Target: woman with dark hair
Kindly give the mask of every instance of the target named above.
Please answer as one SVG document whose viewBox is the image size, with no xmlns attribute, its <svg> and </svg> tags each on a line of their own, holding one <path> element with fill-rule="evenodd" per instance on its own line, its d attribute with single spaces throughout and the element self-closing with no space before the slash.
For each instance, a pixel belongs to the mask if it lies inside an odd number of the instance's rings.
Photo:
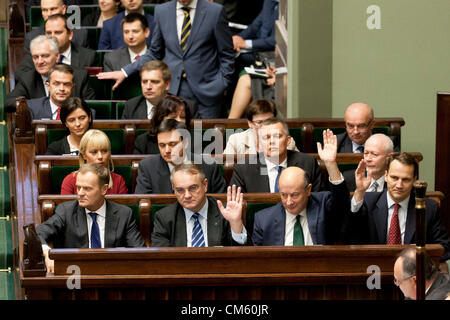
<svg viewBox="0 0 450 320">
<path fill-rule="evenodd" d="M 94 9 L 92 12 L 83 17 L 82 24 L 84 26 L 94 26 L 102 28 L 104 21 L 109 19 L 113 17 L 117 14 L 120 4 L 120 0 L 98 0 L 99 7 Z"/>
<path fill-rule="evenodd" d="M 93 120 L 92 112 L 85 101 L 76 97 L 71 97 L 65 101 L 61 107 L 60 116 L 61 121 L 68 133 L 68 135 L 59 140 L 52 142 L 48 147 L 46 153 L 48 155 L 63 155 L 65 154 L 78 155 L 80 146 L 80 142 L 85 132 L 91 128 Z"/>
<path fill-rule="evenodd" d="M 158 104 L 154 110 L 154 114 L 151 118 L 149 132 L 140 135 L 136 138 L 135 145 L 134 154 L 158 154 L 159 150 L 157 141 L 156 130 L 162 121 L 168 119 L 173 119 L 185 123 L 188 130 L 190 129 L 191 115 L 190 108 L 185 100 L 177 96 L 167 94 Z"/>
</svg>

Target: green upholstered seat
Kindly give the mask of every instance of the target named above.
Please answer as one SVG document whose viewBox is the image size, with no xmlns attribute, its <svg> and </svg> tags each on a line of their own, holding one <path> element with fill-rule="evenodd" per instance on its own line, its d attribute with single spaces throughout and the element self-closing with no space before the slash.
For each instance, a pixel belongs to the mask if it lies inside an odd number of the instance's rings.
<svg viewBox="0 0 450 320">
<path fill-rule="evenodd" d="M 116 120 L 120 120 L 122 117 L 123 112 L 125 107 L 125 103 L 123 102 L 117 102 L 115 106 L 115 118 Z"/>
<path fill-rule="evenodd" d="M 98 101 L 90 100 L 92 101 L 87 101 L 88 106 L 92 109 L 95 110 L 95 119 L 112 119 L 113 107 L 112 108 L 113 103 L 110 101 Z"/>
<path fill-rule="evenodd" d="M 108 80 L 100 80 L 95 76 L 90 76 L 89 79 L 89 85 L 95 92 L 95 96 L 97 100 L 110 100 L 111 98 L 112 85 L 112 81 Z"/>
<path fill-rule="evenodd" d="M 253 232 L 253 226 L 255 213 L 259 211 L 272 206 L 276 204 L 277 203 L 247 203 L 246 220 L 246 229 L 248 233 L 248 236 L 251 236 Z"/>
<path fill-rule="evenodd" d="M 111 154 L 125 154 L 125 134 L 124 130 L 120 129 L 103 129 L 102 131 L 107 135 L 111 143 Z M 56 141 L 64 137 L 68 132 L 64 129 L 49 129 L 47 132 L 47 145 L 54 141 Z"/>
<path fill-rule="evenodd" d="M 295 142 L 298 149 L 301 150 L 302 134 L 302 128 L 290 128 L 289 131 L 290 136 L 294 139 Z"/>
</svg>

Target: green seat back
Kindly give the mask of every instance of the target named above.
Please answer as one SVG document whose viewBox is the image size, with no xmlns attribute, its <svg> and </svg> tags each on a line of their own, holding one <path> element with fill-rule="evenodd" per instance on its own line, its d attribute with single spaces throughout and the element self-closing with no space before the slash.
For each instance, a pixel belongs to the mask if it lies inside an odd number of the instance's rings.
<svg viewBox="0 0 450 320">
<path fill-rule="evenodd" d="M 154 15 L 154 9 L 155 5 L 145 4 L 143 4 L 143 8 L 146 14 L 149 14 Z"/>
<path fill-rule="evenodd" d="M 152 204 L 151 207 L 151 218 L 152 226 L 154 221 L 154 220 L 156 212 L 157 212 L 162 209 L 166 207 L 169 204 Z"/>
<path fill-rule="evenodd" d="M 42 17 L 41 12 L 40 6 L 31 6 L 30 11 L 30 26 L 31 28 L 36 27 L 40 27 L 44 22 Z"/>
<path fill-rule="evenodd" d="M 293 138 L 298 149 L 301 150 L 302 136 L 302 128 L 290 128 L 289 131 L 290 136 Z"/>
<path fill-rule="evenodd" d="M 136 222 L 136 224 L 139 230 L 140 222 L 139 205 L 134 204 L 132 205 L 127 205 L 132 211 L 132 215 Z"/>
<path fill-rule="evenodd" d="M 116 116 L 116 120 L 120 120 L 122 117 L 123 112 L 125 107 L 125 103 L 123 102 L 120 102 L 116 103 L 116 114 L 115 112 Z M 137 130 L 137 131 L 141 131 L 139 130 L 141 129 Z"/>
<path fill-rule="evenodd" d="M 112 102 L 108 101 L 94 101 L 90 100 L 92 101 L 87 101 L 88 106 L 96 111 L 95 115 L 95 119 L 112 119 Z"/>
<path fill-rule="evenodd" d="M 125 134 L 124 130 L 120 129 L 103 129 L 102 131 L 107 135 L 111 143 L 111 154 L 125 154 Z M 56 141 L 64 137 L 67 133 L 65 129 L 48 129 L 47 134 L 47 145 L 54 141 Z"/>
<path fill-rule="evenodd" d="M 126 79 L 122 85 L 120 86 L 115 90 L 111 90 L 110 99 L 113 100 L 129 100 L 140 95 L 142 95 L 142 92 L 138 76 L 130 76 L 132 77 Z"/>
<path fill-rule="evenodd" d="M 341 172 L 347 171 L 350 170 L 355 170 L 358 166 L 358 164 L 344 163 L 340 163 L 342 164 L 338 164 L 338 167 Z"/>
<path fill-rule="evenodd" d="M 112 82 L 109 80 L 100 80 L 95 76 L 90 76 L 89 79 L 89 86 L 95 91 L 95 95 L 97 100 L 110 100 L 111 98 L 111 94 Z"/>
<path fill-rule="evenodd" d="M 246 222 L 246 229 L 249 235 L 251 236 L 253 232 L 253 226 L 255 213 L 259 211 L 272 206 L 276 204 L 277 203 L 247 203 Z"/>
<path fill-rule="evenodd" d="M 60 194 L 61 190 L 61 186 L 64 179 L 67 175 L 79 169 L 79 166 L 52 166 L 50 173 L 50 179 L 51 187 L 50 194 Z M 132 180 L 132 171 L 131 166 L 115 166 L 113 171 L 117 174 L 121 175 L 124 179 L 127 186 L 129 192 L 131 192 Z"/>
<path fill-rule="evenodd" d="M 142 134 L 146 133 L 150 130 L 146 129 L 137 129 L 136 132 L 136 137 L 137 137 Z"/>
</svg>

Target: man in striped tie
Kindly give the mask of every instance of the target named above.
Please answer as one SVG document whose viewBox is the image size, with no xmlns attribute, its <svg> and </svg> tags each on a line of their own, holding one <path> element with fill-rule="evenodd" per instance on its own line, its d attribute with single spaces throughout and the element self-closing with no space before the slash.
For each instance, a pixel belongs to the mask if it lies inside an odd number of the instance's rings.
<svg viewBox="0 0 450 320">
<path fill-rule="evenodd" d="M 155 214 L 154 227 L 151 237 L 151 246 L 158 247 L 201 247 L 243 245 L 251 245 L 251 241 L 242 222 L 242 211 L 243 195 L 237 186 L 228 187 L 226 208 L 220 201 L 206 195 L 208 181 L 200 166 L 193 164 L 181 164 L 174 168 L 171 175 L 171 181 L 178 202 L 164 208 Z"/>
<path fill-rule="evenodd" d="M 410 244 L 415 243 L 415 195 L 413 191 L 413 185 L 418 177 L 418 164 L 414 157 L 406 152 L 389 157 L 385 178 L 388 188 L 382 192 L 366 192 L 370 185 L 372 177 L 370 171 L 365 177 L 365 170 L 362 159 L 355 173 L 356 187 L 351 204 L 351 212 L 350 219 L 353 224 L 346 227 L 346 233 L 353 233 L 353 239 L 357 239 L 359 244 Z M 450 258 L 450 243 L 448 235 L 440 219 L 438 204 L 433 199 L 426 198 L 426 243 L 439 243 L 446 249 L 440 261 L 443 262 Z M 441 263 L 442 268 L 447 269 L 447 264 Z"/>
</svg>

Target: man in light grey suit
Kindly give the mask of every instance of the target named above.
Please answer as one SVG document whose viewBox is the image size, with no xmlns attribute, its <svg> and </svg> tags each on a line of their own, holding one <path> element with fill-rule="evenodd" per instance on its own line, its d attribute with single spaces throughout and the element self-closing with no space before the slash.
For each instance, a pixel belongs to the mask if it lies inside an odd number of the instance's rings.
<svg viewBox="0 0 450 320">
<path fill-rule="evenodd" d="M 213 118 L 222 116 L 223 112 L 221 104 L 224 92 L 229 87 L 234 70 L 234 53 L 232 39 L 223 7 L 220 5 L 203 0 L 179 0 L 155 6 L 155 27 L 152 38 L 151 46 L 144 56 L 134 63 L 123 68 L 121 72 L 107 73 L 98 74 L 98 79 L 112 79 L 116 80 L 113 90 L 128 76 L 139 71 L 142 65 L 149 60 L 164 60 L 171 69 L 172 75 L 169 93 L 188 99 L 198 101 L 200 118 Z"/>
<path fill-rule="evenodd" d="M 158 247 L 201 247 L 243 245 L 251 245 L 251 240 L 242 222 L 242 209 L 243 197 L 239 187 L 236 191 L 236 186 L 228 187 L 226 209 L 220 201 L 206 195 L 209 182 L 200 167 L 194 164 L 183 164 L 174 168 L 171 175 L 171 182 L 177 198 L 177 202 L 164 208 L 155 214 L 154 227 L 151 237 L 151 246 Z"/>
</svg>

